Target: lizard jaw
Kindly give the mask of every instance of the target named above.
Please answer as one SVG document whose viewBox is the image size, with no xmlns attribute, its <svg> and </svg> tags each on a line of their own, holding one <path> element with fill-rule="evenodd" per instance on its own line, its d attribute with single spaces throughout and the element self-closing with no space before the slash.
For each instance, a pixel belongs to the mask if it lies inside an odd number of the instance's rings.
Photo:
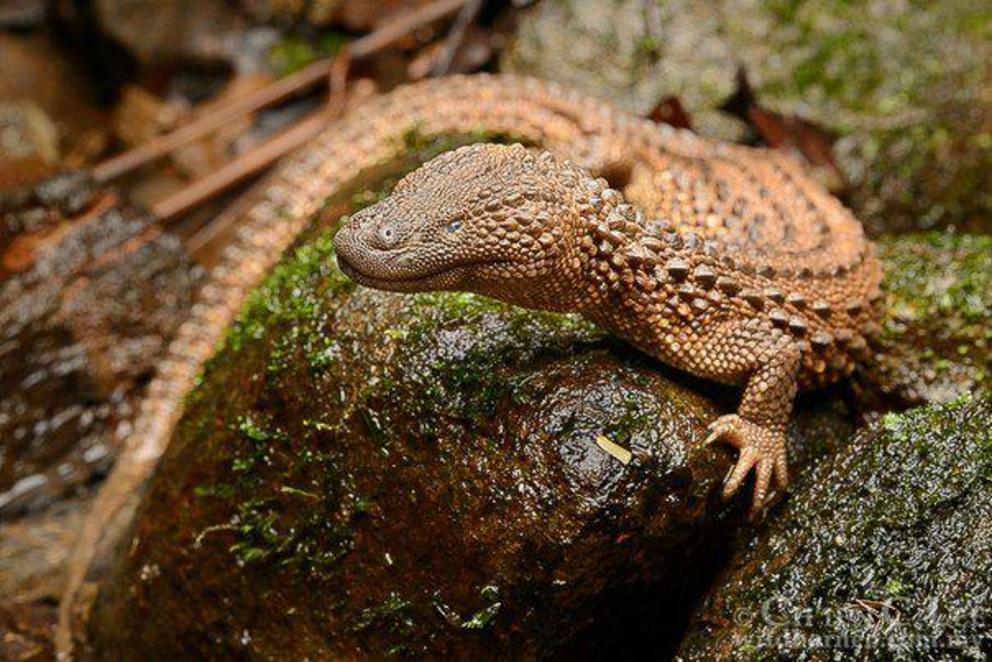
<svg viewBox="0 0 992 662">
<path fill-rule="evenodd" d="M 352 280 L 363 286 L 381 290 L 405 292 L 419 291 L 428 288 L 433 279 L 429 276 L 418 278 L 403 277 L 387 278 L 373 276 L 363 271 L 339 252 L 337 259 L 338 265 L 342 272 Z"/>
<path fill-rule="evenodd" d="M 418 292 L 449 289 L 464 289 L 466 282 L 472 278 L 474 269 L 485 266 L 496 266 L 510 262 L 502 260 L 475 260 L 446 266 L 436 270 L 423 273 L 395 275 L 391 276 L 373 275 L 362 269 L 341 250 L 337 252 L 338 265 L 344 274 L 361 285 L 381 290 L 401 292 Z"/>
</svg>

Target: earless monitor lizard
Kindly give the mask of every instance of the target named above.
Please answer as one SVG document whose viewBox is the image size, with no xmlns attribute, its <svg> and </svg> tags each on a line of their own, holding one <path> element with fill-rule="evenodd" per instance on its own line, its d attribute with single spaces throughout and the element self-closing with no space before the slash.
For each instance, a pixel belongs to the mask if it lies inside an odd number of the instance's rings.
<svg viewBox="0 0 992 662">
<path fill-rule="evenodd" d="M 797 388 L 819 387 L 849 374 L 868 349 L 866 337 L 875 331 L 881 269 L 858 221 L 786 156 L 773 151 L 713 143 L 595 107 L 585 120 L 610 123 L 575 154 L 583 165 L 520 145 L 476 144 L 442 154 L 401 180 L 388 198 L 356 214 L 335 236 L 336 255 L 344 272 L 363 285 L 394 291 L 464 290 L 479 293 L 524 307 L 580 314 L 666 364 L 707 379 L 744 387 L 739 410 L 712 421 L 708 443 L 719 438 L 739 448 L 739 458 L 725 484 L 724 495 L 734 494 L 752 469 L 756 475 L 752 515 L 766 503 L 772 479 L 783 488 L 788 482 L 785 433 Z M 611 175 L 623 181 L 622 192 L 589 171 Z"/>
</svg>

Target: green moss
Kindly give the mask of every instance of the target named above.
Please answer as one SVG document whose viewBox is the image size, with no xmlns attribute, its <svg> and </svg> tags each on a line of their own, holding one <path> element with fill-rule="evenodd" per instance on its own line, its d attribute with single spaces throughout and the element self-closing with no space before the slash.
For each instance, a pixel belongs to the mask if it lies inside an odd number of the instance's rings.
<svg viewBox="0 0 992 662">
<path fill-rule="evenodd" d="M 499 612 L 501 605 L 500 603 L 495 603 L 473 614 L 471 618 L 464 622 L 461 627 L 465 629 L 482 629 L 486 628 Z"/>
<path fill-rule="evenodd" d="M 324 230 L 277 265 L 261 286 L 252 293 L 224 341 L 227 348 L 237 353 L 248 342 L 262 340 L 270 325 L 282 323 L 305 323 L 312 320 L 323 304 L 325 298 L 355 286 L 338 268 L 333 253 L 333 230 Z M 294 332 L 300 335 L 293 340 L 317 340 L 305 337 L 303 328 Z M 278 370 L 278 362 L 271 367 Z"/>
<path fill-rule="evenodd" d="M 716 632 L 699 628 L 690 633 L 682 651 L 684 659 L 711 659 L 726 650 L 739 651 L 747 641 L 752 645 L 744 659 L 762 659 L 775 650 L 776 642 L 789 641 L 796 653 L 824 650 L 854 658 L 935 659 L 958 657 L 981 659 L 983 637 L 987 647 L 987 597 L 992 589 L 992 530 L 987 526 L 992 509 L 988 431 L 992 425 L 992 398 L 979 396 L 887 415 L 878 429 L 864 432 L 847 450 L 803 476 L 773 526 L 760 530 L 730 567 L 724 585 L 717 585 L 703 612 L 710 623 L 728 617 Z M 739 616 L 750 614 L 754 617 L 746 623 Z"/>
<path fill-rule="evenodd" d="M 649 412 L 651 408 L 643 400 L 629 399 L 622 402 L 622 416 L 606 428 L 606 434 L 612 441 L 619 442 L 627 440 L 634 432 L 642 430 L 648 427 L 650 420 Z"/>
<path fill-rule="evenodd" d="M 292 35 L 285 36 L 272 46 L 269 52 L 269 62 L 276 75 L 280 77 L 295 73 L 317 60 L 338 53 L 346 45 L 349 40 L 348 36 L 343 33 L 331 31 L 322 33 L 316 36 Z"/>
<path fill-rule="evenodd" d="M 429 366 L 429 370 L 420 376 L 419 389 L 408 393 L 397 382 L 387 381 L 366 393 L 369 400 L 400 398 L 417 414 L 425 434 L 431 437 L 431 420 L 450 416 L 468 422 L 479 422 L 493 415 L 498 404 L 506 400 L 527 399 L 522 386 L 513 376 L 514 368 L 532 357 L 532 348 L 539 347 L 552 352 L 556 346 L 563 352 L 578 340 L 592 342 L 601 334 L 591 324 L 575 316 L 528 310 L 515 307 L 476 294 L 439 292 L 418 294 L 409 298 L 403 325 L 389 330 L 390 338 L 402 340 L 399 360 L 407 365 Z M 422 355 L 435 351 L 437 335 L 457 326 L 484 324 L 486 319 L 499 319 L 500 332 L 482 343 L 475 343 L 465 352 L 449 357 L 432 357 L 429 361 Z"/>
<path fill-rule="evenodd" d="M 898 580 L 892 579 L 885 584 L 885 592 L 892 596 L 897 597 L 905 592 L 906 588 L 904 584 Z"/>
<path fill-rule="evenodd" d="M 992 12 L 987 4 L 959 0 L 937 3 L 882 2 L 867 8 L 862 4 L 832 0 L 770 2 L 764 28 L 756 33 L 753 22 L 729 28 L 734 41 L 746 44 L 744 56 L 763 102 L 786 112 L 800 112 L 850 138 L 837 150 L 848 175 L 858 184 L 854 203 L 875 227 L 894 221 L 879 214 L 911 216 L 899 224 L 923 228 L 946 222 L 973 222 L 992 219 L 987 173 L 992 165 L 992 149 L 982 146 L 983 110 L 980 91 L 987 86 L 985 64 L 992 53 Z M 746 53 L 766 49 L 775 53 L 774 66 Z M 753 42 L 756 35 L 764 42 L 759 49 Z"/>
<path fill-rule="evenodd" d="M 988 320 L 992 318 L 992 237 L 942 232 L 928 232 L 883 240 L 878 244 L 880 256 L 885 266 L 886 313 L 883 322 L 884 340 L 892 347 L 891 351 L 902 355 L 915 354 L 911 359 L 939 373 L 969 373 L 972 387 L 989 387 L 989 367 L 992 363 Z"/>
<path fill-rule="evenodd" d="M 907 236 L 885 242 L 882 246 L 882 257 L 892 266 L 887 270 L 885 284 L 887 290 L 897 298 L 892 302 L 894 308 L 909 311 L 914 318 L 951 315 L 950 323 L 967 325 L 967 335 L 977 339 L 985 335 L 977 332 L 987 330 L 986 324 L 992 313 L 992 237 L 941 232 L 932 232 Z"/>
</svg>

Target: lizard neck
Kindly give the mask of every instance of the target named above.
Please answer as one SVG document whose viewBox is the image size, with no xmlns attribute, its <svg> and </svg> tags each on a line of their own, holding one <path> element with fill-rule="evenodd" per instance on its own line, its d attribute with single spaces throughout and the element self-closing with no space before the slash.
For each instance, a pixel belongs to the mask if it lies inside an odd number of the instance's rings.
<svg viewBox="0 0 992 662">
<path fill-rule="evenodd" d="M 622 193 L 610 187 L 604 178 L 594 178 L 568 163 L 554 174 L 555 186 L 569 192 L 557 210 L 541 212 L 533 221 L 543 236 L 554 242 L 544 255 L 553 254 L 555 259 L 542 261 L 533 278 L 505 283 L 488 279 L 470 289 L 525 307 L 558 312 L 579 313 L 609 327 L 614 326 L 610 318 L 627 307 L 615 305 L 617 301 L 632 302 L 658 287 L 683 281 L 692 269 L 715 260 L 716 245 L 691 232 L 678 232 L 666 219 L 646 219 L 640 210 L 626 201 Z M 700 275 L 704 280 L 715 271 L 703 266 Z"/>
<path fill-rule="evenodd" d="M 599 321 L 612 309 L 605 304 L 619 296 L 629 300 L 631 292 L 649 290 L 661 284 L 685 277 L 692 265 L 699 262 L 696 256 L 715 251 L 715 245 L 701 240 L 694 232 L 678 232 L 666 218 L 647 219 L 639 209 L 628 203 L 619 191 L 609 188 L 606 180 L 586 178 L 578 188 L 582 196 L 576 203 L 577 228 L 574 255 L 571 260 L 573 282 L 583 283 L 585 291 L 577 308 L 588 316 Z"/>
</svg>

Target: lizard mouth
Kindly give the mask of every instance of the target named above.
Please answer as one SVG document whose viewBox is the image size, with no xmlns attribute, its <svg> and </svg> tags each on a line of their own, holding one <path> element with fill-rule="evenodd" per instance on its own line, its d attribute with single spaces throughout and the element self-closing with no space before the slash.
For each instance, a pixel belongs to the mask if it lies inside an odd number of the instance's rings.
<svg viewBox="0 0 992 662">
<path fill-rule="evenodd" d="M 334 236 L 335 253 L 339 267 L 345 275 L 362 285 L 378 289 L 405 292 L 451 289 L 464 284 L 467 279 L 472 279 L 472 269 L 511 264 L 512 260 L 478 256 L 474 257 L 447 255 L 446 260 L 444 254 L 425 245 L 422 263 L 424 268 L 418 269 L 413 265 L 406 250 L 378 251 L 374 250 L 346 226 Z"/>
<path fill-rule="evenodd" d="M 434 270 L 416 273 L 391 273 L 373 275 L 359 266 L 346 255 L 344 251 L 337 251 L 338 265 L 345 275 L 362 285 L 378 289 L 394 291 L 422 291 L 428 289 L 441 289 L 459 284 L 461 277 L 469 269 L 482 266 L 494 266 L 502 264 L 509 264 L 509 261 L 492 259 L 488 260 L 472 260 L 448 265 Z"/>
</svg>

